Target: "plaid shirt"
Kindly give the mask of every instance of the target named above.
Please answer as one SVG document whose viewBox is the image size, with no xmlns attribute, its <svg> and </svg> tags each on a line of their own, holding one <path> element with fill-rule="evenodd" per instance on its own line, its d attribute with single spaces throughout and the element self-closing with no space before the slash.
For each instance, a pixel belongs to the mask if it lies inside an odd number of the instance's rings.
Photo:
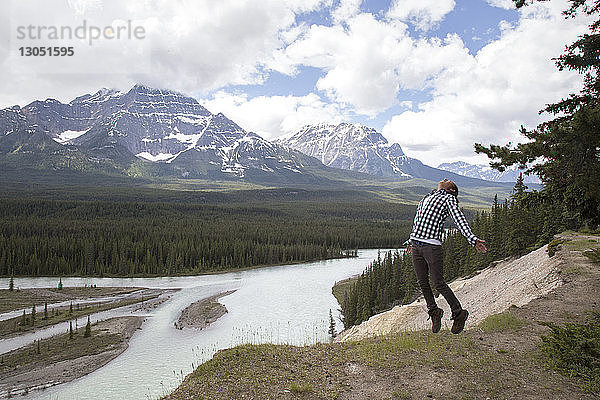
<svg viewBox="0 0 600 400">
<path fill-rule="evenodd" d="M 452 195 L 442 189 L 433 191 L 422 199 L 418 205 L 410 238 L 418 240 L 421 239 L 434 239 L 441 242 L 445 219 L 450 215 L 463 235 L 471 245 L 475 245 L 477 238 L 472 232 L 464 215 L 458 206 L 458 200 Z"/>
</svg>

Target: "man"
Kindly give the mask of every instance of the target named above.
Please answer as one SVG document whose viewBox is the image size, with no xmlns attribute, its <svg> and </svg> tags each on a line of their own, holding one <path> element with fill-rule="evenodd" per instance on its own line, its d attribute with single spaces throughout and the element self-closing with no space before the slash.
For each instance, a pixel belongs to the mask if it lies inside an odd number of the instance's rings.
<svg viewBox="0 0 600 400">
<path fill-rule="evenodd" d="M 410 238 L 406 243 L 408 254 L 412 254 L 412 261 L 419 285 L 426 301 L 429 315 L 432 321 L 432 330 L 435 334 L 440 330 L 443 310 L 437 307 L 429 281 L 430 275 L 434 287 L 446 300 L 451 307 L 453 324 L 451 331 L 455 335 L 463 331 L 469 311 L 463 309 L 458 299 L 444 280 L 443 273 L 442 235 L 444 227 L 444 222 L 449 214 L 461 232 L 471 245 L 475 246 L 478 252 L 487 252 L 485 241 L 478 238 L 472 232 L 464 215 L 458 206 L 458 188 L 453 181 L 445 179 L 438 184 L 438 189 L 433 191 L 422 199 L 418 205 Z"/>
</svg>

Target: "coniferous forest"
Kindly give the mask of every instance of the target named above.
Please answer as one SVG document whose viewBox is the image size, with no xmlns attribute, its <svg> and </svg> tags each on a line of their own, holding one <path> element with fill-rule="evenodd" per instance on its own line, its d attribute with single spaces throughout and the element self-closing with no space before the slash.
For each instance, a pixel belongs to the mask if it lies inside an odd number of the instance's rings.
<svg viewBox="0 0 600 400">
<path fill-rule="evenodd" d="M 457 229 L 449 228 L 442 244 L 444 253 L 444 276 L 448 282 L 487 267 L 491 262 L 509 257 L 517 257 L 525 254 L 548 243 L 556 233 L 569 229 L 577 229 L 580 225 L 580 221 L 567 207 L 548 200 L 540 192 L 528 192 L 521 176 L 515 186 L 510 200 L 499 203 L 497 197 L 490 210 L 478 212 L 470 223 L 473 233 L 487 242 L 488 253 L 478 254 Z M 410 256 L 395 251 L 382 255 L 367 267 L 363 273 L 345 295 L 342 307 L 343 324 L 347 328 L 359 324 L 373 315 L 389 309 L 397 305 L 411 303 L 421 294 L 417 283 Z"/>
<path fill-rule="evenodd" d="M 85 275 L 92 276 L 144 276 L 189 274 L 267 265 L 352 256 L 357 248 L 398 247 L 409 231 L 412 206 L 380 202 L 364 203 L 297 202 L 289 203 L 205 204 L 183 203 L 23 199 L 13 200 L 0 200 L 0 275 L 33 276 Z"/>
</svg>

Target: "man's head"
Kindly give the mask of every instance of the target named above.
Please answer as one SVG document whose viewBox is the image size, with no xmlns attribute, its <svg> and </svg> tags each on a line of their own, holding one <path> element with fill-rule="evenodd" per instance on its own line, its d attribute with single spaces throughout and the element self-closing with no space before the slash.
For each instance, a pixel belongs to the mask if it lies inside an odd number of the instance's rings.
<svg viewBox="0 0 600 400">
<path fill-rule="evenodd" d="M 455 196 L 458 196 L 458 188 L 456 184 L 452 181 L 447 179 L 443 179 L 445 180 L 440 181 L 438 185 L 438 190 L 443 189 L 449 193 Z"/>
</svg>

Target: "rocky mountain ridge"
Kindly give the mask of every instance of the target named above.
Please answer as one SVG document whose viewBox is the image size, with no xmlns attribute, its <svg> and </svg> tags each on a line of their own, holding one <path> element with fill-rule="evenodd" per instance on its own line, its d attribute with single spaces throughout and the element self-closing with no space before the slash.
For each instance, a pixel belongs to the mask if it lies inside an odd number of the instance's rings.
<svg viewBox="0 0 600 400">
<path fill-rule="evenodd" d="M 33 102 L 22 108 L 17 106 L 0 110 L 0 132 L 3 132 L 4 153 L 20 152 L 25 144 L 31 145 L 33 131 L 39 135 L 35 141 L 39 151 L 51 147 L 59 151 L 79 152 L 93 162 L 100 163 L 107 162 L 126 166 L 142 161 L 161 164 L 161 172 L 168 170 L 181 177 L 208 176 L 216 177 L 226 175 L 243 178 L 249 170 L 260 173 L 289 175 L 306 173 L 304 165 L 317 165 L 317 161 L 246 131 L 221 113 L 213 114 L 191 97 L 173 91 L 157 89 L 142 85 L 136 85 L 127 92 L 122 92 L 112 89 L 102 89 L 95 93 L 83 95 L 66 104 L 53 99 Z M 50 138 L 56 144 L 50 144 L 46 138 Z"/>
<path fill-rule="evenodd" d="M 141 178 L 198 178 L 214 180 L 243 180 L 271 184 L 345 184 L 350 181 L 376 179 L 399 181 L 415 178 L 437 181 L 446 178 L 455 180 L 457 184 L 471 187 L 492 186 L 485 181 L 448 172 L 425 165 L 417 159 L 407 157 L 398 143 L 390 144 L 377 130 L 358 124 L 323 124 L 307 126 L 289 138 L 269 141 L 252 132 L 248 132 L 221 113 L 213 114 L 192 97 L 173 91 L 136 85 L 127 91 L 103 88 L 94 93 L 80 96 L 67 103 L 52 99 L 35 101 L 23 107 L 15 106 L 0 110 L 0 161 L 15 165 L 47 170 L 72 170 Z"/>
<path fill-rule="evenodd" d="M 326 166 L 370 174 L 378 177 L 399 180 L 418 178 L 434 181 L 438 181 L 445 178 L 452 179 L 460 186 L 488 185 L 487 181 L 480 178 L 470 177 L 427 166 L 417 159 L 406 156 L 401 147 L 398 143 L 389 143 L 385 137 L 374 129 L 360 124 L 342 123 L 338 124 L 327 124 L 307 125 L 291 136 L 277 140 L 276 142 L 318 159 Z"/>
</svg>

